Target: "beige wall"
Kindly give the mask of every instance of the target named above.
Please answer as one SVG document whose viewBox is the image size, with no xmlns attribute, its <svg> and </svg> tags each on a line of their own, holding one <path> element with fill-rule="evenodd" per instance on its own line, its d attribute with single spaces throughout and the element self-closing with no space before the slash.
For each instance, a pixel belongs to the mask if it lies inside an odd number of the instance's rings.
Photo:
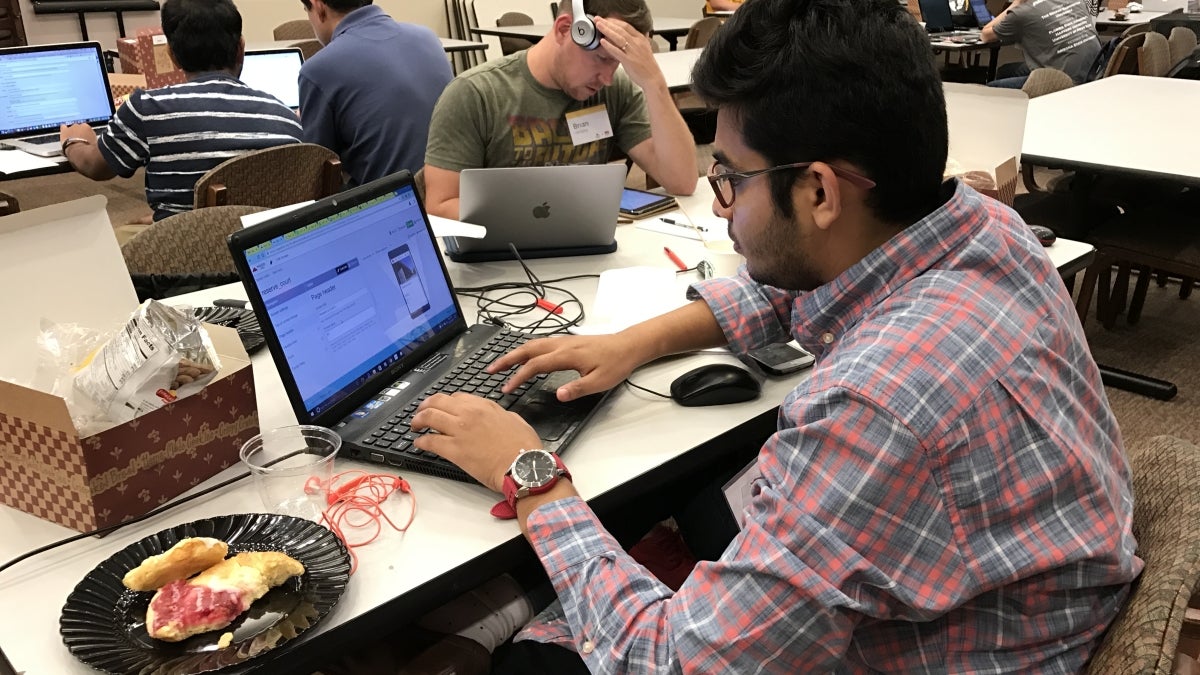
<svg viewBox="0 0 1200 675">
<path fill-rule="evenodd" d="M 287 20 L 305 18 L 300 0 L 235 0 L 244 18 L 244 35 L 248 41 L 270 40 L 273 27 Z M 30 44 L 77 41 L 81 38 L 75 14 L 49 15 L 38 15 L 33 12 L 31 0 L 20 0 L 25 27 Z M 377 4 L 398 20 L 426 25 L 442 36 L 448 36 L 444 0 L 375 0 Z M 114 14 L 108 13 L 88 14 L 87 22 L 90 39 L 99 41 L 105 49 L 114 48 L 118 33 Z M 699 19 L 703 0 L 648 0 L 652 11 L 659 16 L 692 17 Z M 158 12 L 133 12 L 124 14 L 127 34 L 134 35 L 139 27 L 159 25 Z"/>
</svg>

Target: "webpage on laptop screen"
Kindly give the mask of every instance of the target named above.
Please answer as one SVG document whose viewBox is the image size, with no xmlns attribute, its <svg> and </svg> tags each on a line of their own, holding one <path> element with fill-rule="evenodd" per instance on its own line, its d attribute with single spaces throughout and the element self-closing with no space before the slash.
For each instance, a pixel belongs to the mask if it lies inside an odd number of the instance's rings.
<svg viewBox="0 0 1200 675">
<path fill-rule="evenodd" d="M 384 368 L 409 354 L 457 317 L 452 291 L 441 268 L 437 252 L 410 187 L 405 187 L 247 250 L 246 258 L 305 406 L 312 416 L 326 411 Z"/>
<path fill-rule="evenodd" d="M 49 129 L 57 131 L 60 124 L 107 121 L 111 114 L 105 79 L 94 47 L 0 54 L 0 134 L 16 133 Z"/>
</svg>

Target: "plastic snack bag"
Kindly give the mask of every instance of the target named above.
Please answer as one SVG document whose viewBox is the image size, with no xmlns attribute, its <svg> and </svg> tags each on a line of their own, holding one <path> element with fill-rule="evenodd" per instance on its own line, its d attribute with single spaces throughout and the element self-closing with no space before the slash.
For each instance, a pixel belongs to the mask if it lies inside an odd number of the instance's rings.
<svg viewBox="0 0 1200 675">
<path fill-rule="evenodd" d="M 100 418 L 112 424 L 119 424 L 198 392 L 212 380 L 220 368 L 219 359 L 207 333 L 192 315 L 150 299 L 142 304 L 123 327 L 105 340 L 83 360 L 73 378 L 73 393 L 96 409 Z"/>
</svg>

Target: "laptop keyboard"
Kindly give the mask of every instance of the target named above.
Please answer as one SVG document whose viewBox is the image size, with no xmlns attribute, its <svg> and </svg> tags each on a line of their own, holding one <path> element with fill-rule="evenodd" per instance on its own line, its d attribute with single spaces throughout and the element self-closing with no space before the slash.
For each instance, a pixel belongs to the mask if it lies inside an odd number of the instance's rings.
<svg viewBox="0 0 1200 675">
<path fill-rule="evenodd" d="M 493 400 L 506 409 L 511 408 L 531 388 L 546 378 L 547 374 L 540 374 L 523 383 L 512 394 L 504 394 L 500 388 L 511 375 L 512 369 L 503 373 L 489 374 L 483 371 L 493 360 L 527 341 L 530 335 L 512 332 L 500 332 L 409 402 L 403 409 L 389 418 L 360 443 L 368 447 L 391 450 L 442 463 L 457 470 L 452 463 L 432 453 L 418 449 L 412 443 L 421 433 L 411 429 L 411 420 L 418 406 L 428 397 L 436 393 L 468 392 Z"/>
<path fill-rule="evenodd" d="M 60 138 L 60 132 L 55 132 L 31 137 L 22 137 L 14 140 L 18 140 L 32 144 L 42 144 L 57 143 Z M 106 126 L 100 126 L 93 128 L 98 136 L 108 131 Z"/>
</svg>

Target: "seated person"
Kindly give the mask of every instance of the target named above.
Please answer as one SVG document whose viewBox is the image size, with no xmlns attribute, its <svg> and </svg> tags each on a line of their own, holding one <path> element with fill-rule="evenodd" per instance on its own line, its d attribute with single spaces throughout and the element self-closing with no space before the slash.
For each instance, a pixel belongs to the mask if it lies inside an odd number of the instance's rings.
<svg viewBox="0 0 1200 675">
<path fill-rule="evenodd" d="M 596 29 L 604 36 L 591 52 L 574 43 L 571 35 L 572 2 L 564 0 L 550 32 L 531 48 L 468 70 L 449 84 L 434 110 L 425 161 L 426 205 L 428 213 L 457 220 L 459 213 L 459 171 L 471 168 L 608 163 L 618 148 L 670 193 L 686 195 L 693 193 L 697 180 L 695 144 L 687 126 L 674 103 L 649 41 L 652 21 L 644 0 L 584 0 L 586 14 L 595 16 Z M 573 141 L 565 116 L 579 111 L 603 111 L 608 138 Z"/>
<path fill-rule="evenodd" d="M 530 624 L 508 654 L 535 664 L 578 652 L 577 666 L 608 673 L 860 673 L 1068 673 L 1082 670 L 1142 569 L 1131 527 L 1133 496 L 1121 436 L 1070 296 L 1042 246 L 1012 210 L 955 180 L 941 181 L 948 148 L 946 103 L 925 32 L 896 0 L 752 0 L 736 11 L 709 44 L 694 70 L 694 91 L 718 111 L 712 183 L 715 214 L 728 219 L 731 238 L 746 260 L 737 276 L 697 282 L 689 305 L 612 335 L 559 337 L 532 341 L 492 362 L 492 373 L 519 366 L 505 386 L 510 390 L 538 373 L 574 369 L 582 376 L 558 390 L 562 401 L 618 386 L 635 368 L 665 355 L 724 345 L 739 352 L 793 338 L 817 357 L 812 372 L 781 401 L 777 429 L 759 452 L 743 525 L 717 561 L 698 563 L 675 592 L 622 551 L 565 475 L 543 470 L 546 483 L 518 496 L 518 481 L 539 458 L 540 439 L 524 421 L 491 401 L 463 393 L 428 397 L 411 423 L 437 431 L 414 441 L 419 448 L 446 457 L 506 499 L 562 601 L 557 622 Z"/>
<path fill-rule="evenodd" d="M 151 90 L 136 89 L 115 113 L 106 132 L 98 138 L 92 128 L 86 124 L 63 126 L 60 133 L 64 156 L 76 171 L 96 181 L 132 176 L 139 167 L 146 166 L 146 195 L 156 220 L 192 209 L 195 182 L 212 168 L 233 157 L 249 151 L 300 142 L 301 126 L 294 113 L 270 94 L 250 88 L 238 80 L 244 56 L 241 15 L 231 0 L 164 0 L 160 17 L 172 60 L 185 74 L 188 82 Z"/>
<path fill-rule="evenodd" d="M 337 153 L 354 186 L 406 169 L 414 173 L 423 167 L 430 120 L 437 99 L 453 76 L 447 56 L 436 35 L 426 27 L 397 22 L 369 0 L 302 0 L 319 41 L 326 46 L 303 64 L 299 79 L 301 115 L 304 141 L 325 146 Z"/>
<path fill-rule="evenodd" d="M 1004 64 L 997 69 L 997 77 L 988 86 L 1010 88 L 1021 88 L 1033 69 L 1044 67 L 1056 68 L 1070 76 L 1076 84 L 1084 82 L 1101 48 L 1092 16 L 1083 0 L 1015 0 L 981 30 L 982 41 L 1018 45 L 1024 56 L 1024 63 Z"/>
</svg>

